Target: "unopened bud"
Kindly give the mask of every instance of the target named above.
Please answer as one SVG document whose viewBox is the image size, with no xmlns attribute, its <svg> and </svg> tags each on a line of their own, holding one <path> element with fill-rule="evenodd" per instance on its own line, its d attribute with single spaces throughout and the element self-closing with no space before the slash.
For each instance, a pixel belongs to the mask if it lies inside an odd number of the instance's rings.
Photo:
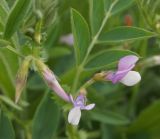
<svg viewBox="0 0 160 139">
<path fill-rule="evenodd" d="M 63 89 L 60 85 L 56 78 L 54 74 L 42 61 L 38 60 L 36 60 L 36 65 L 38 70 L 43 77 L 48 86 L 60 97 L 64 100 L 66 101 L 70 101 L 70 97 L 69 96 Z"/>
<path fill-rule="evenodd" d="M 34 37 L 36 42 L 39 44 L 40 44 L 41 38 L 41 34 L 39 33 L 35 33 Z"/>
<path fill-rule="evenodd" d="M 107 72 L 99 72 L 101 73 L 96 73 L 93 78 L 95 81 L 104 81 L 106 76 L 107 76 Z"/>
<path fill-rule="evenodd" d="M 28 73 L 29 68 L 30 64 L 30 63 L 32 59 L 29 55 L 28 57 L 25 58 L 20 67 L 17 74 L 16 81 L 16 89 L 15 102 L 17 103 L 25 86 L 26 84 Z"/>
<path fill-rule="evenodd" d="M 36 10 L 35 12 L 37 19 L 42 19 L 43 17 L 43 15 L 41 11 L 40 10 Z"/>
<path fill-rule="evenodd" d="M 39 20 L 36 24 L 35 28 L 35 32 L 34 37 L 35 41 L 39 44 L 41 43 L 41 32 L 42 24 L 42 20 Z"/>
</svg>

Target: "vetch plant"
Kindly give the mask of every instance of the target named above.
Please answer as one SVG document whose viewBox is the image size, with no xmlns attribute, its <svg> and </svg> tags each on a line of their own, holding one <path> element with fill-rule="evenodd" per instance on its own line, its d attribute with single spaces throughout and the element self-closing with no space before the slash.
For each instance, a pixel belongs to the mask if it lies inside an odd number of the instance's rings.
<svg viewBox="0 0 160 139">
<path fill-rule="evenodd" d="M 104 139 L 108 138 L 113 139 L 122 138 L 129 139 L 129 138 L 154 139 L 160 137 L 159 131 L 160 127 L 159 118 L 160 114 L 159 110 L 160 104 L 158 99 L 159 95 L 159 71 L 158 67 L 159 65 L 159 30 L 158 25 L 159 19 L 158 15 L 159 1 L 122 0 L 89 0 L 80 2 L 75 0 L 66 1 L 50 0 L 14 0 L 13 2 L 9 0 L 0 0 L 0 139 L 24 139 L 50 139 L 54 138 L 85 139 Z M 78 7 L 79 11 L 78 10 L 69 7 Z M 157 103 L 151 104 L 157 99 Z M 126 86 L 119 85 L 120 82 Z M 72 46 L 74 47 L 66 47 L 66 45 Z M 142 77 L 142 83 L 140 82 Z"/>
</svg>

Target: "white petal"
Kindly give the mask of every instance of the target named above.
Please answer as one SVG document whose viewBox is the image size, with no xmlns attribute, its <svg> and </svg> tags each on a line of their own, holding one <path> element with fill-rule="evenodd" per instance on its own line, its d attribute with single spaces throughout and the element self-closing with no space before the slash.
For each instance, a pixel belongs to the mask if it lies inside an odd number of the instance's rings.
<svg viewBox="0 0 160 139">
<path fill-rule="evenodd" d="M 94 108 L 95 106 L 95 104 L 90 104 L 84 107 L 86 108 L 83 109 L 87 110 L 90 110 Z"/>
<path fill-rule="evenodd" d="M 73 125 L 78 125 L 79 121 L 80 121 L 81 113 L 80 107 L 74 107 L 74 108 L 70 110 L 68 117 L 68 122 Z"/>
<path fill-rule="evenodd" d="M 121 81 L 120 82 L 127 86 L 132 86 L 136 84 L 141 80 L 141 76 L 140 76 L 139 72 L 133 71 L 129 71 L 125 77 L 121 79 Z"/>
</svg>

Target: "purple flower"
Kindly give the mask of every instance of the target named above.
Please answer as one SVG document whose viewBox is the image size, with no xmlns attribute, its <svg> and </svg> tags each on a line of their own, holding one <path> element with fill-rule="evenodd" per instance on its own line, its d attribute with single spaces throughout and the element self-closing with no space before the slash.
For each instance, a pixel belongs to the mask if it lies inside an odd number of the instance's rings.
<svg viewBox="0 0 160 139">
<path fill-rule="evenodd" d="M 139 73 L 135 71 L 132 71 L 132 70 L 135 66 L 135 65 L 139 58 L 138 57 L 133 55 L 128 55 L 130 56 L 126 56 L 120 59 L 118 65 L 118 70 L 115 72 L 109 72 L 111 73 L 107 74 L 106 79 L 110 80 L 111 81 L 115 84 L 115 83 L 120 82 L 128 86 L 132 86 L 138 83 L 141 79 L 141 77 Z"/>
<path fill-rule="evenodd" d="M 68 117 L 68 122 L 73 125 L 78 125 L 78 124 L 80 120 L 81 114 L 81 110 L 90 110 L 94 108 L 95 106 L 95 104 L 92 104 L 86 105 L 86 96 L 85 96 L 82 94 L 80 94 L 74 101 L 72 96 L 70 96 L 71 100 L 71 103 L 72 101 L 74 107 L 70 110 Z"/>
<path fill-rule="evenodd" d="M 50 88 L 60 97 L 64 100 L 70 102 L 70 97 L 69 96 L 63 89 L 58 82 L 53 72 L 48 68 L 47 68 L 42 72 L 43 76 L 43 77 L 47 83 Z"/>
<path fill-rule="evenodd" d="M 73 46 L 74 42 L 73 38 L 73 34 L 69 33 L 71 34 L 69 34 L 62 36 L 61 35 L 60 42 L 66 44 L 70 46 Z"/>
</svg>

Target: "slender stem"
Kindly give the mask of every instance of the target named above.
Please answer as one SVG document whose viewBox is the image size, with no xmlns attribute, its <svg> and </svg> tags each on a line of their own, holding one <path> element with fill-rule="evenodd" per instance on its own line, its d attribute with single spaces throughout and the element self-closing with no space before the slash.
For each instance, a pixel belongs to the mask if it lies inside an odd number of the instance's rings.
<svg viewBox="0 0 160 139">
<path fill-rule="evenodd" d="M 75 79 L 73 83 L 72 90 L 71 90 L 74 94 L 77 88 L 78 83 L 80 75 L 83 70 L 82 67 L 78 66 L 80 67 L 77 67 L 77 71 L 75 77 Z"/>
<path fill-rule="evenodd" d="M 111 14 L 111 12 L 113 8 L 118 1 L 119 0 L 115 0 L 111 5 L 107 13 L 106 14 L 105 18 L 103 20 L 99 30 L 93 38 L 93 39 L 88 48 L 88 50 L 82 63 L 82 66 L 84 66 L 86 61 L 87 61 L 87 59 L 94 46 L 97 41 L 97 40 L 105 25 Z"/>
<path fill-rule="evenodd" d="M 138 85 L 134 87 L 133 90 L 132 94 L 129 105 L 129 116 L 133 116 L 131 117 L 134 118 L 136 109 L 137 104 L 136 106 L 137 100 L 137 98 L 139 90 L 139 85 Z"/>
<path fill-rule="evenodd" d="M 80 89 L 87 88 L 92 85 L 95 81 L 95 80 L 91 78 L 91 79 L 84 83 L 80 88 Z"/>
<path fill-rule="evenodd" d="M 111 12 L 113 8 L 118 1 L 119 0 L 115 0 L 111 5 L 109 9 L 106 14 L 105 18 L 103 20 L 99 30 L 93 38 L 89 46 L 86 54 L 83 61 L 82 62 L 82 63 L 77 69 L 76 77 L 75 78 L 72 89 L 72 92 L 75 92 L 77 88 L 78 82 L 78 81 L 83 70 L 84 65 L 85 65 L 89 55 L 92 50 L 94 46 L 97 41 L 97 40 L 105 25 L 111 14 Z"/>
</svg>

